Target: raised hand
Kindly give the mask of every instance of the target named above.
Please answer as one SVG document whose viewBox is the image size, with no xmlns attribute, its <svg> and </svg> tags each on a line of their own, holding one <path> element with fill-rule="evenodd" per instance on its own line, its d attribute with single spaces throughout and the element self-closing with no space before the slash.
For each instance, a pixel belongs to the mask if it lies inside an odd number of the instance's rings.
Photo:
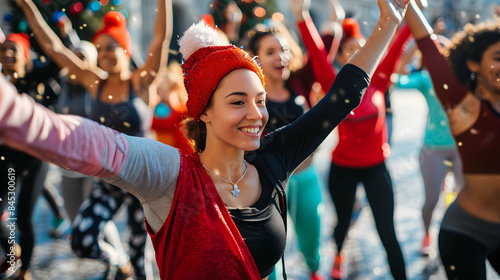
<svg viewBox="0 0 500 280">
<path fill-rule="evenodd" d="M 428 7 L 428 1 L 426 0 L 415 0 L 415 2 L 420 9 L 422 10 Z"/>
<path fill-rule="evenodd" d="M 228 22 L 241 22 L 243 16 L 242 12 L 239 8 L 235 2 L 230 2 L 227 6 L 223 13 L 225 18 Z"/>
<path fill-rule="evenodd" d="M 306 13 L 307 14 L 309 10 L 311 0 L 290 0 L 290 6 L 295 16 L 297 21 L 302 20 L 304 17 L 304 13 Z"/>
<path fill-rule="evenodd" d="M 378 4 L 380 11 L 381 14 L 380 18 L 382 19 L 386 18 L 394 22 L 400 23 L 404 17 L 406 11 L 407 5 L 410 1 L 411 0 L 378 0 Z"/>
<path fill-rule="evenodd" d="M 2 44 L 5 40 L 6 39 L 5 35 L 2 30 L 0 26 L 0 44 Z"/>
</svg>

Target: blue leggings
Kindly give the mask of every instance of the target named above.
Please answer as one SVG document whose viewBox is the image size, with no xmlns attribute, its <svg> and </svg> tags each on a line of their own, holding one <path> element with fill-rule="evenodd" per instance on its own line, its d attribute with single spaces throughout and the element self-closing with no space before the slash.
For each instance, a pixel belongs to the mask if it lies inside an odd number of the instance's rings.
<svg viewBox="0 0 500 280">
<path fill-rule="evenodd" d="M 400 246 L 396 237 L 394 225 L 394 201 L 392 184 L 389 172 L 384 163 L 372 167 L 364 168 L 347 168 L 332 164 L 329 179 L 329 187 L 331 196 L 337 213 L 338 221 L 333 234 L 337 245 L 338 252 L 341 251 L 350 224 L 357 185 L 361 181 L 365 189 L 367 199 L 371 207 L 377 230 L 383 245 L 387 253 L 389 265 L 394 279 L 406 279 L 405 264 Z"/>
<path fill-rule="evenodd" d="M 312 165 L 303 170 L 292 175 L 289 180 L 287 194 L 287 200 L 288 212 L 293 222 L 298 241 L 298 245 L 311 272 L 317 272 L 320 262 L 319 248 L 320 244 L 320 238 L 321 218 L 320 214 L 322 202 L 321 189 L 321 184 L 314 166 Z M 270 275 L 269 280 L 281 278 L 281 273 L 276 273 L 276 270 Z"/>
</svg>

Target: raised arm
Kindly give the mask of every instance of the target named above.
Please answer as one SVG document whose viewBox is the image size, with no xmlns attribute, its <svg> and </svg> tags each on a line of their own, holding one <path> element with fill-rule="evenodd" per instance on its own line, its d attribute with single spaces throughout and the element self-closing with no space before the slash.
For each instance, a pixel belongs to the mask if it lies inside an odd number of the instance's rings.
<svg viewBox="0 0 500 280">
<path fill-rule="evenodd" d="M 5 40 L 6 39 L 5 34 L 4 34 L 2 29 L 1 28 L 0 26 L 0 44 L 2 44 Z"/>
<path fill-rule="evenodd" d="M 328 62 L 333 63 L 338 51 L 343 34 L 342 27 L 342 23 L 345 18 L 345 12 L 343 8 L 338 0 L 329 0 L 330 8 L 330 15 L 327 21 L 323 23 L 320 32 L 322 36 L 332 36 L 332 40 L 329 45 L 325 45 L 328 52 Z"/>
<path fill-rule="evenodd" d="M 313 71 L 315 80 L 320 83 L 324 91 L 327 91 L 332 85 L 336 75 L 331 64 L 328 62 L 328 54 L 321 38 L 309 14 L 309 8 L 310 0 L 291 0 L 298 26 L 303 42 L 306 47 Z"/>
<path fill-rule="evenodd" d="M 433 34 L 433 29 L 427 21 L 421 10 L 421 9 L 426 6 L 422 4 L 421 0 L 416 0 L 420 2 L 415 2 L 415 0 L 411 0 L 408 6 L 408 10 L 405 16 L 405 18 L 412 33 L 412 34 L 416 41 L 429 37 Z"/>
<path fill-rule="evenodd" d="M 149 92 L 149 88 L 155 78 L 161 67 L 166 67 L 169 51 L 169 47 L 173 31 L 173 23 L 172 0 L 158 0 L 158 12 L 156 18 L 153 36 L 153 38 L 149 46 L 144 65 L 136 70 L 134 73 L 134 80 L 139 82 L 140 86 L 135 88 L 142 92 L 138 93 L 142 96 L 148 96 Z M 146 103 L 149 103 L 149 98 L 145 99 Z"/>
<path fill-rule="evenodd" d="M 372 85 L 381 91 L 385 92 L 389 87 L 391 83 L 391 75 L 395 70 L 397 63 L 400 59 L 404 51 L 404 46 L 411 34 L 410 30 L 406 24 L 405 24 L 397 34 L 395 39 L 389 48 L 387 53 L 377 68 L 375 73 L 372 79 Z"/>
<path fill-rule="evenodd" d="M 74 74 L 75 79 L 90 92 L 95 92 L 92 88 L 96 80 L 101 80 L 106 76 L 105 72 L 97 68 L 90 68 L 88 64 L 83 62 L 69 49 L 65 47 L 60 38 L 56 35 L 45 21 L 34 2 L 31 0 L 16 0 L 16 2 L 22 10 L 34 35 L 45 54 L 61 68 L 67 68 L 70 74 Z"/>
<path fill-rule="evenodd" d="M 430 74 L 435 91 L 444 107 L 448 109 L 455 107 L 467 94 L 467 89 L 456 77 L 444 56 L 441 54 L 441 47 L 429 24 L 416 2 L 412 0 L 410 4 L 406 15 L 406 19 L 412 33 L 422 54 L 423 61 Z"/>
<path fill-rule="evenodd" d="M 365 45 L 352 56 L 347 63 L 352 64 L 360 68 L 367 73 L 370 78 L 372 76 L 393 36 L 405 13 L 408 0 L 378 0 L 378 3 L 380 11 L 380 16 L 376 27 L 367 40 Z"/>
</svg>

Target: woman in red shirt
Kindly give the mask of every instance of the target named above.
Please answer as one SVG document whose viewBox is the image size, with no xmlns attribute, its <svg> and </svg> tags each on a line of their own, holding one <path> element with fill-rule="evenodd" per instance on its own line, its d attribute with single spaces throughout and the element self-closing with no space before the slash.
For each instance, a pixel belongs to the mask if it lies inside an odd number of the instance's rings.
<svg viewBox="0 0 500 280">
<path fill-rule="evenodd" d="M 351 220 L 356 191 L 358 183 L 363 183 L 368 201 L 372 209 L 377 229 L 383 245 L 386 250 L 391 271 L 395 279 L 406 279 L 405 265 L 402 253 L 395 233 L 393 216 L 394 212 L 394 202 L 392 184 L 385 162 L 390 153 L 390 148 L 387 142 L 387 129 L 385 117 L 386 112 L 384 95 L 391 82 L 390 77 L 394 70 L 396 64 L 402 53 L 403 46 L 411 34 L 409 30 L 405 25 L 400 31 L 375 73 L 361 103 L 338 127 L 339 141 L 332 154 L 332 162 L 329 180 L 330 193 L 337 213 L 338 221 L 333 234 L 337 247 L 337 253 L 331 273 L 332 278 L 341 279 L 345 277 L 341 253 L 343 245 Z M 357 52 L 364 43 L 357 21 L 351 18 L 346 18 L 343 24 L 344 35 L 340 44 L 336 59 L 343 66 L 352 54 Z"/>
</svg>

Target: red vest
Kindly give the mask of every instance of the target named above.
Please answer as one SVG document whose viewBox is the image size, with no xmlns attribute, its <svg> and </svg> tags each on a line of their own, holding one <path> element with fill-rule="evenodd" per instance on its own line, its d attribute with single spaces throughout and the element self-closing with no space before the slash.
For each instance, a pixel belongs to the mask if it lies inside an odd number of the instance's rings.
<svg viewBox="0 0 500 280">
<path fill-rule="evenodd" d="M 169 215 L 162 227 L 156 234 L 152 234 L 150 228 L 145 224 L 152 240 L 161 279 L 175 280 L 204 279 L 229 279 L 262 280 L 252 256 L 218 193 L 214 184 L 201 165 L 197 154 L 188 156 L 181 153 L 180 169 L 175 193 Z"/>
</svg>

